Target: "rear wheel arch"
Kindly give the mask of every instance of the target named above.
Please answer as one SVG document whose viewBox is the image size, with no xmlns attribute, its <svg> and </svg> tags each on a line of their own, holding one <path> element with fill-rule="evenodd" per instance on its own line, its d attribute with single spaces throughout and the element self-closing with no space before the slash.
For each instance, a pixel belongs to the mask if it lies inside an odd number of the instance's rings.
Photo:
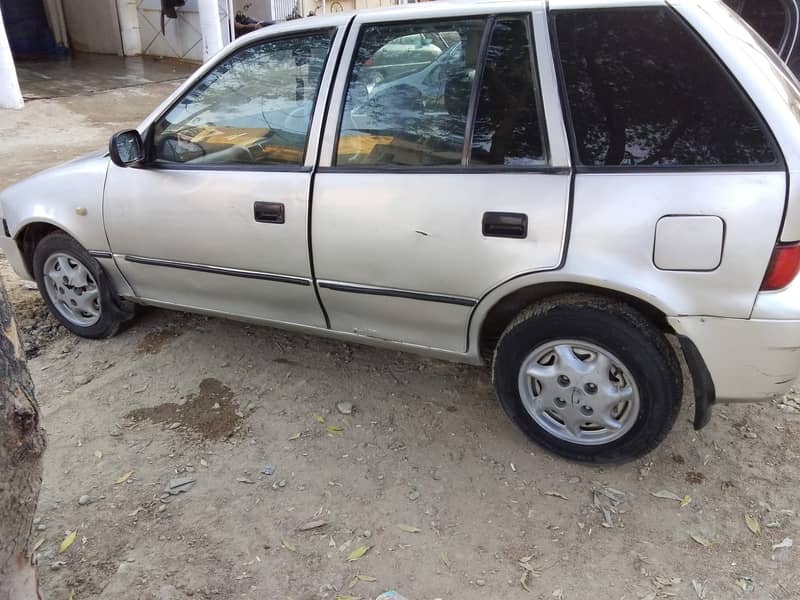
<svg viewBox="0 0 800 600">
<path fill-rule="evenodd" d="M 493 353 L 500 338 L 507 327 L 526 309 L 534 305 L 552 300 L 559 296 L 576 295 L 590 296 L 602 300 L 625 304 L 640 313 L 664 334 L 674 334 L 675 332 L 669 324 L 665 313 L 654 305 L 640 298 L 621 291 L 588 284 L 569 282 L 544 282 L 521 287 L 508 293 L 493 303 L 484 315 L 477 327 L 477 352 L 486 364 L 491 364 Z"/>
</svg>

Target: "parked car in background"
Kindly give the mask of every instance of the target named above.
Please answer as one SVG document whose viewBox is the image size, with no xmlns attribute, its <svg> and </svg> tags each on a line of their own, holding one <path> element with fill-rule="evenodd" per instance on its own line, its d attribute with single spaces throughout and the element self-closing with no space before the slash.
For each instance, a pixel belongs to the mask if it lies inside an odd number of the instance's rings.
<svg viewBox="0 0 800 600">
<path fill-rule="evenodd" d="M 798 80 L 742 19 L 720 2 L 632 0 L 520 0 L 505 2 L 439 2 L 280 23 L 239 39 L 182 85 L 137 128 L 114 134 L 108 149 L 26 179 L 0 192 L 1 246 L 19 276 L 35 279 L 51 312 L 72 332 L 91 339 L 112 336 L 144 304 L 225 316 L 490 367 L 499 403 L 526 436 L 572 460 L 605 462 L 631 459 L 656 447 L 673 427 L 685 391 L 682 362 L 691 374 L 695 428 L 707 424 L 714 401 L 765 400 L 788 391 L 800 368 L 800 132 Z M 410 41 L 439 49 L 425 58 L 394 49 Z M 372 82 L 376 59 L 395 81 Z"/>
<path fill-rule="evenodd" d="M 800 2 L 796 0 L 723 0 L 747 21 L 789 66 L 791 70 L 796 76 L 800 76 L 800 45 L 797 40 L 800 33 Z"/>
</svg>

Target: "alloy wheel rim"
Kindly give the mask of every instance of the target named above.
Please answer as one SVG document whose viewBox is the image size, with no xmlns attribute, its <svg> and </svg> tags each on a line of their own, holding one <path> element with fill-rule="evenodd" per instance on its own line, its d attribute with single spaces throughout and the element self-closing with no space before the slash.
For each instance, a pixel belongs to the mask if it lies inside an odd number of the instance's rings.
<svg viewBox="0 0 800 600">
<path fill-rule="evenodd" d="M 61 316 L 71 323 L 80 326 L 85 327 L 93 325 L 100 320 L 102 312 L 100 301 L 99 289 L 95 280 L 88 268 L 78 258 L 66 253 L 61 252 L 50 255 L 44 263 L 43 272 L 46 291 L 52 303 Z"/>
<path fill-rule="evenodd" d="M 518 380 L 519 392 L 524 407 L 533 420 L 545 431 L 561 440 L 580 445 L 602 445 L 618 440 L 630 431 L 638 418 L 641 405 L 638 387 L 628 368 L 614 355 L 607 350 L 589 342 L 577 340 L 556 340 L 544 343 L 532 351 L 521 364 Z"/>
</svg>

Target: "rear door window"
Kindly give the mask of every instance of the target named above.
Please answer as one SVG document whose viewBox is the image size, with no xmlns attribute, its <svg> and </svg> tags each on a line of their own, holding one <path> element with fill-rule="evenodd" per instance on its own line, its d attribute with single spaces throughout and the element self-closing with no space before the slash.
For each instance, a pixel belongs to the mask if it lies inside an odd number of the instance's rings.
<svg viewBox="0 0 800 600">
<path fill-rule="evenodd" d="M 559 56 L 571 123 L 574 151 L 579 164 L 592 167 L 677 166 L 751 166 L 776 164 L 779 159 L 774 142 L 751 102 L 710 50 L 669 8 L 631 8 L 623 9 L 553 11 L 553 16 Z"/>
<path fill-rule="evenodd" d="M 724 0 L 727 4 L 742 16 L 764 39 L 775 51 L 780 52 L 782 43 L 788 30 L 788 14 L 785 0 Z"/>
<path fill-rule="evenodd" d="M 471 146 L 470 165 L 502 165 L 512 167 L 525 167 L 545 164 L 546 160 L 540 120 L 541 110 L 534 66 L 529 21 L 526 17 L 498 18 L 494 26 L 488 47 L 478 98 L 476 117 Z"/>
<path fill-rule="evenodd" d="M 485 20 L 480 17 L 471 19 L 366 25 L 362 30 L 357 51 L 350 75 L 338 142 L 336 164 L 340 166 L 461 166 L 470 96 L 476 70 Z"/>
</svg>

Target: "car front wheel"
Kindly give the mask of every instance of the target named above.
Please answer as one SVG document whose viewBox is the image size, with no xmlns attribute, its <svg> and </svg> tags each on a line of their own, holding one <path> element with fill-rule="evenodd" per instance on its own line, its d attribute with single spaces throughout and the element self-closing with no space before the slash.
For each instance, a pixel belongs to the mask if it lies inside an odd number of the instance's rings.
<svg viewBox="0 0 800 600">
<path fill-rule="evenodd" d="M 101 266 L 76 240 L 61 231 L 46 236 L 36 247 L 33 259 L 34 273 L 38 287 L 52 315 L 68 329 L 79 336 L 90 338 L 104 338 L 113 336 L 123 322 L 130 318 L 131 313 L 123 309 L 113 292 L 109 281 Z"/>
<path fill-rule="evenodd" d="M 599 298 L 577 295 L 558 298 L 527 309 L 510 324 L 498 343 L 493 364 L 493 376 L 498 397 L 505 411 L 529 438 L 559 455 L 582 462 L 620 462 L 633 459 L 652 450 L 664 439 L 672 427 L 679 411 L 682 392 L 680 368 L 674 353 L 663 334 L 638 312 L 624 304 Z"/>
</svg>

